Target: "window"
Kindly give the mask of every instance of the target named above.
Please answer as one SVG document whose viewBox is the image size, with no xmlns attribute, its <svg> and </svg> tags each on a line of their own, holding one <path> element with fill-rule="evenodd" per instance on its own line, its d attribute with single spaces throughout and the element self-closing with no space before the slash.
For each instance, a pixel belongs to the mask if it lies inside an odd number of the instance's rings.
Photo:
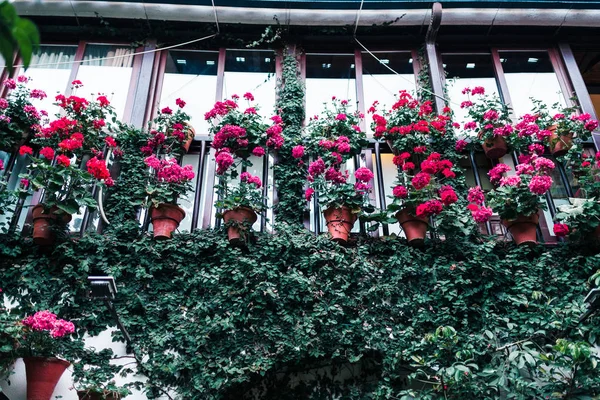
<svg viewBox="0 0 600 400">
<path fill-rule="evenodd" d="M 275 54 L 271 51 L 227 50 L 226 55 L 224 81 L 223 94 L 223 98 L 231 98 L 232 95 L 236 94 L 240 96 L 240 103 L 241 107 L 245 107 L 246 101 L 242 97 L 244 93 L 249 92 L 254 96 L 256 102 L 260 107 L 259 114 L 268 118 L 274 115 L 275 101 L 276 97 Z"/>
<path fill-rule="evenodd" d="M 69 80 L 77 49 L 77 45 L 67 46 L 42 45 L 37 52 L 32 58 L 30 68 L 23 72 L 31 81 L 28 86 L 33 89 L 42 89 L 48 96 L 45 100 L 31 99 L 33 105 L 38 109 L 47 111 L 51 119 L 55 114 L 59 112 L 60 108 L 52 104 L 55 100 L 56 95 L 65 93 L 70 84 Z"/>
<path fill-rule="evenodd" d="M 505 79 L 509 90 L 512 109 L 517 117 L 532 111 L 533 105 L 531 98 L 540 99 L 550 106 L 556 103 L 565 104 L 565 98 L 561 90 L 559 82 L 555 73 L 547 51 L 528 51 L 524 52 L 512 51 L 499 51 L 500 59 Z"/>
<path fill-rule="evenodd" d="M 476 86 L 481 86 L 485 88 L 486 94 L 499 94 L 494 71 L 491 54 L 485 53 L 483 54 L 443 54 L 442 57 L 447 78 L 447 95 L 451 103 L 450 106 L 454 113 L 455 121 L 459 123 L 463 126 L 468 119 L 467 109 L 461 109 L 460 104 L 467 99 L 467 95 L 461 93 L 466 86 L 472 88 Z"/>
<path fill-rule="evenodd" d="M 134 49 L 122 46 L 98 44 L 87 44 L 85 48 L 83 59 L 77 74 L 77 79 L 81 81 L 84 86 L 78 90 L 79 95 L 88 96 L 95 99 L 100 94 L 105 94 L 114 108 L 119 120 L 123 117 L 128 96 L 133 67 Z"/>
<path fill-rule="evenodd" d="M 307 119 L 320 114 L 324 107 L 323 103 L 330 102 L 333 95 L 340 99 L 346 99 L 350 101 L 349 106 L 349 110 L 355 110 L 357 101 L 355 73 L 355 60 L 354 55 L 312 54 L 307 54 L 306 59 L 306 115 Z"/>
<path fill-rule="evenodd" d="M 211 109 L 215 101 L 219 52 L 199 51 L 168 51 L 165 72 L 163 77 L 162 90 L 160 97 L 160 108 L 168 107 L 174 108 L 176 99 L 180 98 L 186 102 L 185 111 L 191 116 L 190 124 L 194 127 L 197 136 L 208 135 L 209 124 L 204 118 L 204 114 Z"/>
</svg>

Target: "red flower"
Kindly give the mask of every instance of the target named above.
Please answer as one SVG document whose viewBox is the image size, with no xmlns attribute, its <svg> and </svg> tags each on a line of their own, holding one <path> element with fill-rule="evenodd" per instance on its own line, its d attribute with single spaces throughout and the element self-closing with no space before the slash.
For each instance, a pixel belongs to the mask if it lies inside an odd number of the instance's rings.
<svg viewBox="0 0 600 400">
<path fill-rule="evenodd" d="M 304 150 L 305 152 L 304 146 L 300 145 L 296 145 L 298 146 L 293 147 L 292 152 L 292 157 L 296 159 L 299 159 L 303 157 L 304 155 Z"/>
<path fill-rule="evenodd" d="M 310 201 L 315 191 L 311 188 L 307 188 L 305 192 L 305 195 L 306 201 Z"/>
<path fill-rule="evenodd" d="M 58 156 L 56 160 L 57 161 L 57 165 L 61 165 L 66 167 L 70 166 L 70 158 L 62 154 Z"/>
<path fill-rule="evenodd" d="M 428 173 L 422 172 L 420 172 L 413 177 L 411 181 L 412 185 L 416 188 L 414 189 L 420 190 L 424 188 L 430 183 L 431 177 Z"/>
<path fill-rule="evenodd" d="M 54 158 L 55 153 L 53 149 L 49 147 L 45 147 L 40 150 L 40 155 L 41 155 L 46 158 L 46 159 L 51 160 Z"/>
<path fill-rule="evenodd" d="M 553 228 L 554 234 L 558 237 L 564 237 L 568 235 L 569 233 L 569 229 L 568 225 L 559 223 L 555 223 Z"/>
<path fill-rule="evenodd" d="M 110 103 L 107 98 L 106 96 L 102 95 L 97 98 L 97 100 L 99 103 L 101 107 L 105 107 L 109 105 Z"/>
<path fill-rule="evenodd" d="M 176 105 L 180 107 L 181 108 L 183 108 L 186 104 L 186 102 L 179 98 L 177 99 L 176 100 Z"/>
<path fill-rule="evenodd" d="M 441 189 L 440 193 L 440 197 L 443 204 L 447 206 L 454 203 L 458 200 L 458 197 L 452 187 L 446 186 Z"/>
<path fill-rule="evenodd" d="M 101 160 L 96 157 L 92 157 L 86 164 L 88 172 L 93 175 L 96 179 L 103 180 L 110 178 L 110 174 L 107 168 L 104 160 Z"/>
<path fill-rule="evenodd" d="M 357 180 L 365 182 L 369 182 L 374 176 L 373 172 L 369 169 L 364 167 L 361 167 L 355 171 L 355 176 Z"/>
<path fill-rule="evenodd" d="M 166 107 L 161 110 L 161 113 L 166 114 L 172 114 L 173 110 L 168 107 Z"/>
<path fill-rule="evenodd" d="M 393 196 L 399 198 L 404 198 L 408 197 L 408 191 L 406 187 L 399 185 L 393 188 Z"/>
<path fill-rule="evenodd" d="M 82 84 L 83 83 L 79 80 L 75 80 L 70 83 L 74 86 L 81 86 Z"/>
<path fill-rule="evenodd" d="M 19 154 L 22 156 L 26 154 L 32 155 L 33 154 L 33 150 L 31 147 L 23 145 L 24 146 L 21 146 L 19 150 Z"/>
<path fill-rule="evenodd" d="M 117 144 L 114 138 L 109 136 L 108 135 L 105 139 L 105 143 L 110 147 L 116 147 L 117 145 Z"/>
<path fill-rule="evenodd" d="M 248 92 L 243 95 L 244 99 L 245 99 L 249 101 L 254 101 L 254 96 L 249 92 Z"/>
<path fill-rule="evenodd" d="M 265 150 L 263 147 L 257 146 L 259 147 L 255 147 L 252 151 L 252 154 L 255 156 L 260 157 L 265 155 Z"/>
</svg>

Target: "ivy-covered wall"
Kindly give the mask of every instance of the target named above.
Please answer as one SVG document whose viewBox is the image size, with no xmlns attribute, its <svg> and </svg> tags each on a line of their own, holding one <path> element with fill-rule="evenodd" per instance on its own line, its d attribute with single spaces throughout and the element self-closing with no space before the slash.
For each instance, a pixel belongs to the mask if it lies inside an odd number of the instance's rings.
<svg viewBox="0 0 600 400">
<path fill-rule="evenodd" d="M 331 398 L 357 399 L 482 399 L 593 398 L 600 395 L 596 347 L 600 329 L 598 315 L 578 325 L 578 318 L 584 311 L 583 299 L 600 267 L 597 245 L 562 244 L 552 248 L 541 246 L 520 248 L 476 234 L 474 229 L 456 230 L 455 235 L 429 241 L 423 249 L 410 248 L 402 237 L 359 237 L 352 247 L 340 247 L 324 235 L 316 236 L 302 227 L 303 198 L 301 169 L 285 155 L 292 148 L 287 144 L 275 173 L 279 183 L 279 206 L 274 234 L 257 234 L 245 250 L 229 246 L 224 230 L 198 230 L 176 234 L 172 240 L 158 242 L 139 229 L 131 200 L 141 196 L 135 176 L 144 170 L 136 159 L 123 160 L 120 178 L 106 206 L 111 222 L 102 235 L 91 233 L 81 238 L 61 238 L 51 250 L 36 247 L 29 238 L 14 234 L 0 235 L 0 286 L 5 297 L 18 303 L 17 313 L 28 314 L 46 308 L 75 323 L 78 337 L 98 334 L 116 323 L 104 303 L 87 298 L 89 274 L 114 275 L 119 291 L 114 305 L 132 338 L 131 345 L 139 371 L 148 377 L 147 383 L 139 383 L 150 399 L 173 392 L 176 399 L 237 399 L 255 396 L 266 399 Z M 287 57 L 280 100 L 289 144 L 299 139 L 302 111 L 299 93 L 294 57 Z M 75 340 L 65 357 L 76 362 L 75 375 L 83 375 L 83 365 L 99 367 L 92 370 L 101 375 L 115 372 L 108 364 L 112 352 L 92 353 Z M 351 377 L 342 381 L 330 378 L 346 367 Z M 124 150 L 137 145 L 134 132 L 129 139 L 121 142 Z M 117 330 L 113 339 L 125 340 Z M 326 375 L 327 365 L 335 371 Z"/>
</svg>

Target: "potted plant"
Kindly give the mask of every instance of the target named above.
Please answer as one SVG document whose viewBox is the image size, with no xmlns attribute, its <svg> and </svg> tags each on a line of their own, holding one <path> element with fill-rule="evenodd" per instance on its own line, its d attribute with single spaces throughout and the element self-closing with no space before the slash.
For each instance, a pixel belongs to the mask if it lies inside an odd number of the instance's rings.
<svg viewBox="0 0 600 400">
<path fill-rule="evenodd" d="M 38 89 L 30 89 L 25 85 L 30 81 L 28 77 L 22 75 L 15 79 L 7 79 L 2 83 L 9 91 L 7 98 L 0 98 L 0 149 L 10 152 L 14 150 L 21 144 L 32 137 L 40 123 L 42 116 L 47 116 L 46 111 L 39 111 L 31 104 L 31 99 L 43 99 L 47 97 L 46 93 Z"/>
<path fill-rule="evenodd" d="M 157 117 L 153 119 L 150 123 L 149 129 L 153 137 L 153 140 L 159 142 L 165 152 L 177 155 L 181 155 L 188 152 L 195 135 L 195 129 L 189 124 L 190 116 L 182 110 L 187 103 L 179 98 L 175 101 L 177 107 L 174 112 L 170 107 L 165 107 L 159 110 Z M 148 143 L 148 147 L 145 151 L 147 155 L 151 154 L 156 146 L 154 143 Z"/>
<path fill-rule="evenodd" d="M 529 145 L 532 141 L 531 135 L 535 132 L 526 129 L 522 129 L 517 132 L 510 119 L 510 110 L 508 106 L 502 102 L 497 95 L 486 95 L 483 87 L 475 87 L 472 89 L 467 87 L 461 92 L 468 95 L 468 99 L 461 103 L 461 108 L 466 108 L 471 119 L 464 124 L 465 135 L 472 136 L 482 147 L 487 157 L 491 159 L 497 159 L 502 157 L 510 150 L 518 150 Z"/>
<path fill-rule="evenodd" d="M 63 353 L 68 337 L 76 330 L 72 322 L 57 318 L 56 314 L 46 310 L 37 312 L 33 315 L 27 317 L 21 321 L 22 329 L 17 337 L 18 343 L 16 350 L 16 355 L 23 358 L 26 367 L 27 385 L 27 400 L 49 400 L 56 385 L 66 368 L 71 364 L 67 361 L 57 357 Z"/>
<path fill-rule="evenodd" d="M 281 134 L 283 130 L 280 116 L 272 117 L 273 125 L 269 127 L 258 113 L 259 106 L 253 103 L 255 97 L 250 93 L 246 93 L 242 96 L 247 102 L 247 107 L 242 111 L 238 103 L 240 97 L 235 95 L 230 99 L 223 101 L 216 102 L 213 108 L 205 114 L 205 119 L 209 121 L 211 125 L 210 131 L 213 136 L 212 147 L 219 151 L 225 149 L 239 158 L 246 159 L 252 155 L 260 157 L 264 155 L 266 147 L 277 150 L 283 145 L 284 140 Z"/>
<path fill-rule="evenodd" d="M 369 201 L 369 195 L 373 174 L 368 168 L 359 168 L 354 172 L 355 182 L 349 181 L 349 172 L 343 165 L 355 156 L 359 155 L 367 143 L 365 133 L 358 127 L 363 117 L 360 112 L 349 112 L 348 107 L 348 101 L 332 97 L 332 108 L 327 105 L 321 117 L 313 118 L 308 125 L 309 137 L 307 144 L 309 150 L 314 160 L 308 168 L 306 199 L 310 200 L 315 193 L 322 208 L 329 232 L 335 241 L 341 244 L 346 244 L 352 227 L 361 213 L 372 212 L 373 208 Z M 294 148 L 297 153 L 304 153 L 304 149 Z"/>
<path fill-rule="evenodd" d="M 63 111 L 62 116 L 50 122 L 47 126 L 39 129 L 31 143 L 40 150 L 34 154 L 33 148 L 27 145 L 20 146 L 19 154 L 28 156 L 30 160 L 27 173 L 20 174 L 22 195 L 26 195 L 35 190 L 45 190 L 41 203 L 33 207 L 33 236 L 35 244 L 44 245 L 52 244 L 55 239 L 53 228 L 61 229 L 82 206 L 94 210 L 97 205 L 91 190 L 94 185 L 103 185 L 112 186 L 114 182 L 108 170 L 102 149 L 107 148 L 116 148 L 117 144 L 107 131 L 105 119 L 114 114 L 105 97 L 101 96 L 94 102 L 73 95 L 68 97 L 59 95 L 56 100 Z M 80 81 L 74 86 L 81 87 Z"/>
<path fill-rule="evenodd" d="M 498 186 L 487 194 L 488 204 L 500 217 L 503 223 L 508 229 L 517 245 L 524 244 L 536 244 L 536 230 L 539 219 L 538 210 L 546 210 L 546 203 L 543 197 L 550 188 L 552 184 L 551 172 L 555 167 L 554 163 L 550 160 L 534 153 L 526 159 L 522 158 L 523 162 L 516 167 L 516 175 L 504 176 L 505 173 L 512 170 L 509 166 L 501 163 L 492 168 L 488 174 L 492 183 Z M 475 204 L 469 206 L 477 222 L 485 222 L 491 215 L 486 208 L 481 208 L 484 196 L 480 196 Z"/>
<path fill-rule="evenodd" d="M 205 114 L 205 119 L 211 123 L 211 132 L 214 136 L 212 146 L 216 151 L 215 160 L 217 167 L 218 180 L 215 186 L 217 190 L 218 198 L 215 205 L 218 209 L 217 217 L 224 219 L 230 243 L 240 246 L 247 242 L 251 226 L 257 219 L 257 213 L 264 211 L 266 207 L 261 188 L 262 183 L 259 177 L 250 175 L 246 170 L 253 165 L 249 156 L 261 157 L 265 155 L 267 147 L 275 152 L 284 144 L 282 119 L 278 116 L 271 117 L 271 126 L 263 122 L 263 118 L 258 114 L 259 106 L 254 104 L 254 96 L 250 93 L 245 93 L 243 97 L 247 103 L 247 107 L 242 111 L 239 105 L 239 96 L 235 95 L 222 102 L 216 102 L 213 108 Z"/>
<path fill-rule="evenodd" d="M 448 206 L 456 202 L 458 198 L 454 189 L 451 184 L 456 175 L 453 170 L 454 166 L 452 162 L 446 159 L 442 159 L 440 154 L 436 152 L 431 153 L 420 164 L 418 169 L 414 162 L 415 154 L 413 150 L 413 154 L 406 152 L 394 156 L 393 162 L 397 167 L 397 176 L 393 192 L 392 201 L 388 206 L 388 211 L 394 214 L 396 218 L 401 225 L 410 245 L 415 246 L 422 246 L 429 226 L 429 218 L 439 214 Z"/>
<path fill-rule="evenodd" d="M 577 181 L 580 187 L 576 194 L 580 198 L 570 198 L 570 204 L 562 205 L 557 207 L 559 212 L 555 215 L 555 219 L 554 232 L 556 236 L 563 237 L 568 235 L 571 240 L 579 240 L 591 237 L 595 239 L 600 239 L 600 152 L 596 153 L 594 159 L 585 153 L 578 151 L 577 146 L 573 146 L 569 151 L 569 155 L 565 157 L 568 161 L 567 168 L 571 169 L 574 175 L 577 176 Z M 574 157 L 576 153 L 579 157 Z"/>
<path fill-rule="evenodd" d="M 224 211 L 218 215 L 223 218 L 228 234 L 228 239 L 232 245 L 242 246 L 247 242 L 252 225 L 257 221 L 257 214 L 266 209 L 265 201 L 263 196 L 261 179 L 258 176 L 254 176 L 247 172 L 242 172 L 235 186 L 230 184 L 238 177 L 237 170 L 232 168 L 225 173 L 220 174 L 218 182 L 216 186 L 218 195 L 218 199 L 215 204 L 217 208 Z"/>
<path fill-rule="evenodd" d="M 547 105 L 541 101 L 534 99 L 534 111 L 543 130 L 543 135 L 540 139 L 544 141 L 549 147 L 551 153 L 556 157 L 564 156 L 572 146 L 574 138 L 579 143 L 590 139 L 592 133 L 598 126 L 598 121 L 591 119 L 590 114 L 582 113 L 580 107 L 576 106 L 568 107 L 561 107 L 560 103 L 553 104 L 552 109 L 560 111 L 551 116 Z"/>
<path fill-rule="evenodd" d="M 421 102 L 414 98 L 406 91 L 402 89 L 397 97 L 397 101 L 392 108 L 381 113 L 377 113 L 379 102 L 377 101 L 369 108 L 368 112 L 373 114 L 371 126 L 374 132 L 374 137 L 385 140 L 392 151 L 397 155 L 404 152 L 409 152 L 418 147 L 428 145 L 433 142 L 439 141 L 447 134 L 451 124 L 450 109 L 446 107 L 441 115 L 436 115 L 433 111 L 432 101 Z"/>
<path fill-rule="evenodd" d="M 185 216 L 185 211 L 177 205 L 178 199 L 183 196 L 192 189 L 191 181 L 195 175 L 191 165 L 180 166 L 175 158 L 171 158 L 167 155 L 163 158 L 159 158 L 155 155 L 151 155 L 144 160 L 146 164 L 152 171 L 149 177 L 146 189 L 147 197 L 147 204 L 149 207 L 150 216 L 153 226 L 153 234 L 155 239 L 170 239 L 172 233 L 178 226 Z"/>
</svg>

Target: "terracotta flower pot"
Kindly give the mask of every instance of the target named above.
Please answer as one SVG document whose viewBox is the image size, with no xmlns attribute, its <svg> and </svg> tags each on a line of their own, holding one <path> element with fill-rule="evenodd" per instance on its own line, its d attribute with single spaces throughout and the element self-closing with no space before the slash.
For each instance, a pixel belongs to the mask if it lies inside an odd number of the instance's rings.
<svg viewBox="0 0 600 400">
<path fill-rule="evenodd" d="M 187 122 L 186 121 L 184 125 L 185 125 L 187 129 L 186 134 L 186 138 L 187 138 L 182 144 L 185 153 L 187 153 L 188 152 L 193 140 L 195 136 L 195 130 L 192 126 L 192 125 Z"/>
<path fill-rule="evenodd" d="M 411 215 L 405 208 L 397 213 L 395 216 L 402 227 L 407 239 L 409 245 L 416 247 L 423 247 L 428 227 L 428 220 L 424 217 L 418 217 Z"/>
<path fill-rule="evenodd" d="M 55 387 L 63 373 L 70 364 L 68 361 L 57 359 L 59 358 L 30 357 L 25 357 L 24 362 L 26 367 L 27 387 L 27 400 L 50 400 Z"/>
<path fill-rule="evenodd" d="M 502 224 L 506 227 L 511 234 L 515 243 L 518 245 L 525 244 L 531 245 L 537 243 L 537 230 L 536 230 L 539 220 L 539 216 L 537 212 L 528 216 L 519 215 L 515 220 L 502 220 Z"/>
<path fill-rule="evenodd" d="M 53 207 L 48 210 L 48 212 L 44 212 L 45 208 L 42 204 L 35 205 L 32 210 L 33 222 L 33 240 L 35 244 L 43 246 L 54 244 L 56 238 L 55 233 L 53 230 L 53 226 L 58 226 L 59 224 L 66 225 L 72 218 L 70 214 L 54 214 L 58 209 L 57 207 Z"/>
<path fill-rule="evenodd" d="M 170 239 L 173 231 L 177 229 L 181 221 L 185 216 L 185 211 L 177 205 L 169 204 L 160 204 L 158 208 L 152 207 L 150 210 L 151 219 L 153 226 L 153 230 L 154 238 L 159 240 Z"/>
<path fill-rule="evenodd" d="M 122 398 L 117 394 L 109 394 L 103 397 L 101 393 L 89 391 L 90 390 L 78 390 L 77 393 L 80 400 L 118 400 Z"/>
<path fill-rule="evenodd" d="M 323 212 L 326 222 L 328 230 L 332 237 L 332 240 L 343 245 L 347 244 L 349 235 L 357 219 L 357 215 L 352 213 L 351 208 L 344 206 L 340 208 L 331 207 Z"/>
<path fill-rule="evenodd" d="M 555 156 L 561 156 L 565 155 L 572 146 L 573 133 L 561 136 L 556 133 L 556 125 L 551 126 L 547 129 L 552 132 L 552 134 L 549 139 L 549 146 L 551 154 Z"/>
<path fill-rule="evenodd" d="M 238 207 L 231 210 L 228 210 L 223 213 L 223 219 L 226 224 L 230 222 L 234 222 L 237 224 L 233 224 L 227 227 L 229 242 L 233 245 L 242 245 L 246 243 L 247 231 L 247 227 L 243 226 L 242 223 L 247 223 L 251 225 L 255 223 L 257 219 L 257 215 L 250 207 Z"/>
<path fill-rule="evenodd" d="M 490 159 L 498 159 L 502 157 L 507 153 L 508 149 L 507 143 L 504 137 L 500 136 L 495 136 L 492 141 L 483 141 L 482 146 L 486 156 Z"/>
</svg>

